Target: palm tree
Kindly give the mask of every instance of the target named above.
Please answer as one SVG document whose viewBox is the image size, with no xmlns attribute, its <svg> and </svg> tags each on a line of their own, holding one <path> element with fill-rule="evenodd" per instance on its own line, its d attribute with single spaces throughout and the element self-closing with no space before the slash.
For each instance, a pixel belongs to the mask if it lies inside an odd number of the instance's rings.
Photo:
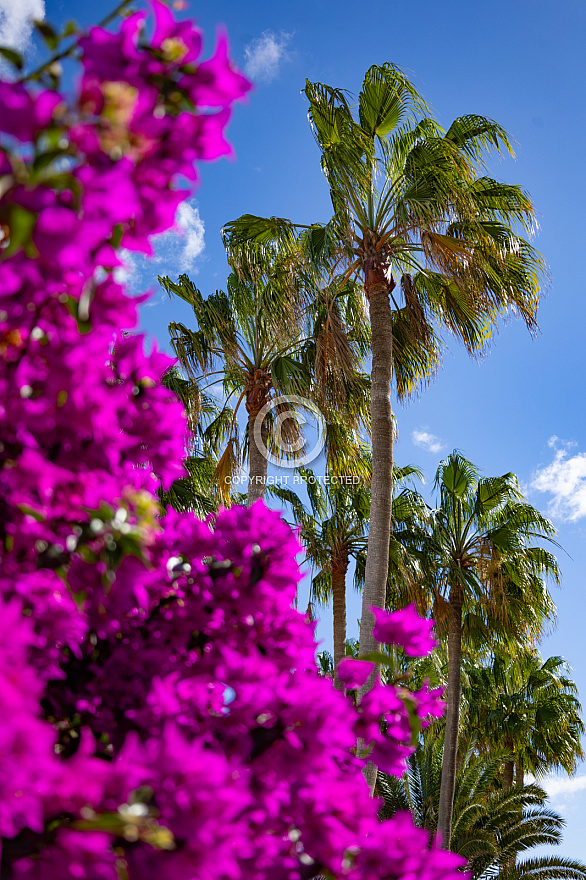
<svg viewBox="0 0 586 880">
<path fill-rule="evenodd" d="M 172 346 L 187 377 L 194 384 L 222 385 L 227 400 L 222 412 L 223 417 L 231 400 L 236 397 L 231 413 L 229 436 L 215 472 L 223 504 L 228 502 L 230 482 L 241 460 L 241 446 L 238 422 L 239 407 L 243 400 L 248 414 L 248 430 L 247 441 L 250 467 L 248 502 L 252 503 L 265 492 L 267 459 L 259 445 L 268 443 L 267 419 L 262 420 L 261 437 L 257 439 L 254 429 L 259 413 L 273 397 L 299 392 L 306 387 L 309 380 L 304 364 L 296 357 L 301 337 L 299 323 L 293 305 L 284 294 L 278 273 L 254 284 L 245 283 L 233 271 L 228 280 L 226 292 L 217 291 L 206 299 L 186 275 L 181 275 L 176 283 L 166 278 L 158 279 L 166 291 L 179 297 L 191 305 L 197 322 L 195 331 L 176 321 L 169 325 Z M 296 423 L 287 418 L 284 424 L 289 439 L 296 439 Z"/>
<path fill-rule="evenodd" d="M 526 649 L 517 657 L 512 658 L 501 651 L 495 651 L 490 665 L 468 669 L 465 695 L 466 711 L 466 726 L 482 748 L 488 750 L 501 745 L 511 756 L 504 765 L 503 786 L 510 787 L 516 774 L 517 784 L 522 784 L 525 772 L 539 778 L 553 769 L 564 769 L 569 775 L 575 771 L 578 760 L 584 757 L 580 739 L 585 730 L 576 684 L 569 677 L 569 671 L 563 658 L 556 656 L 543 660 L 535 649 Z"/>
<path fill-rule="evenodd" d="M 166 291 L 179 297 L 191 305 L 197 322 L 195 331 L 178 322 L 170 323 L 171 344 L 188 379 L 194 385 L 221 383 L 227 400 L 218 420 L 224 425 L 228 411 L 230 416 L 227 441 L 215 471 L 222 503 L 228 503 L 230 481 L 246 450 L 249 458 L 248 505 L 265 495 L 268 453 L 286 459 L 289 453 L 298 451 L 303 444 L 297 419 L 298 409 L 291 397 L 307 401 L 316 400 L 325 409 L 345 395 L 357 403 L 348 417 L 366 419 L 359 392 L 364 387 L 357 368 L 364 344 L 358 334 L 347 334 L 343 319 L 344 309 L 352 315 L 359 306 L 360 294 L 355 284 L 334 282 L 321 289 L 310 309 L 305 306 L 304 280 L 285 255 L 263 249 L 262 258 L 233 260 L 236 268 L 229 276 L 226 292 L 218 291 L 205 298 L 186 275 L 181 275 L 176 283 L 165 277 L 158 279 Z M 247 431 L 242 442 L 239 435 L 238 416 L 242 402 L 247 412 Z"/>
<path fill-rule="evenodd" d="M 203 393 L 196 382 L 188 380 L 181 376 L 177 367 L 172 367 L 163 378 L 163 384 L 175 393 L 184 405 L 187 416 L 189 430 L 184 464 L 187 471 L 187 476 L 175 480 L 167 492 L 159 488 L 159 496 L 163 506 L 169 505 L 179 511 L 191 510 L 202 518 L 217 509 L 219 500 L 215 475 L 221 453 L 220 450 L 230 429 L 232 414 L 228 408 L 220 408 L 212 397 Z"/>
<path fill-rule="evenodd" d="M 553 857 L 532 858 L 517 864 L 517 855 L 539 845 L 560 845 L 564 820 L 546 805 L 547 794 L 536 784 L 517 786 L 503 790 L 500 781 L 504 754 L 478 756 L 472 746 L 463 757 L 456 779 L 450 849 L 466 858 L 473 880 L 491 880 L 497 875 L 508 880 L 583 880 L 586 876 L 586 866 L 579 861 Z M 416 825 L 435 833 L 437 829 L 442 768 L 442 740 L 429 737 L 409 759 L 407 771 L 401 779 L 378 774 L 377 790 L 384 798 L 383 817 L 391 816 L 399 810 L 409 810 Z"/>
<path fill-rule="evenodd" d="M 270 487 L 271 493 L 290 505 L 295 521 L 300 527 L 299 535 L 305 549 L 307 561 L 317 571 L 312 580 L 311 600 L 323 604 L 332 598 L 334 651 L 333 656 L 334 681 L 337 687 L 342 687 L 337 678 L 338 663 L 347 654 L 346 620 L 346 584 L 350 560 L 355 559 L 354 585 L 357 590 L 363 590 L 369 524 L 370 502 L 371 451 L 368 445 L 357 441 L 346 428 L 343 435 L 354 449 L 354 457 L 346 456 L 342 459 L 338 438 L 330 442 L 327 460 L 327 473 L 322 483 L 309 468 L 299 468 L 298 472 L 304 481 L 310 506 L 309 511 L 297 494 L 288 488 L 278 486 Z M 408 488 L 404 488 L 393 497 L 393 517 L 401 519 L 409 508 L 410 500 L 414 493 Z M 421 477 L 420 471 L 411 465 L 395 469 L 395 486 L 399 488 L 416 476 Z M 408 569 L 409 562 L 405 548 L 401 546 L 400 559 L 403 567 Z M 346 463 L 338 472 L 332 466 L 332 462 L 339 467 L 341 460 Z M 391 552 L 395 558 L 396 548 L 392 545 Z M 330 423 L 327 427 L 331 433 L 333 427 Z"/>
<path fill-rule="evenodd" d="M 430 376 L 440 359 L 440 325 L 458 337 L 471 353 L 486 345 L 498 316 L 513 311 L 533 327 L 543 268 L 541 257 L 522 236 L 531 231 L 535 216 L 530 199 L 522 189 L 493 180 L 485 174 L 485 159 L 491 149 L 512 153 L 507 133 L 494 121 L 474 114 L 456 119 L 447 131 L 427 115 L 427 107 L 411 82 L 392 63 L 370 67 L 354 105 L 344 91 L 318 83 L 306 83 L 310 121 L 321 152 L 321 163 L 329 185 L 334 214 L 329 223 L 304 226 L 305 251 L 316 264 L 328 264 L 362 280 L 369 306 L 372 357 L 371 406 L 373 463 L 371 514 L 361 625 L 361 652 L 365 655 L 379 648 L 373 636 L 371 606 L 384 607 L 388 565 L 393 471 L 393 429 L 390 392 L 393 373 L 399 398 Z M 280 218 L 267 219 L 246 215 L 225 227 L 226 240 L 233 244 L 266 240 L 297 241 L 296 232 L 302 226 Z"/>
<path fill-rule="evenodd" d="M 547 577 L 560 580 L 556 558 L 541 546 L 541 540 L 551 541 L 554 533 L 552 524 L 527 503 L 520 491 L 515 476 L 510 473 L 491 478 L 481 478 L 472 464 L 455 451 L 439 465 L 435 479 L 438 507 L 427 511 L 419 523 L 412 521 L 395 531 L 395 538 L 420 557 L 421 579 L 420 584 L 406 583 L 401 601 L 427 601 L 440 630 L 447 631 L 448 657 L 448 678 L 446 728 L 439 807 L 438 828 L 445 842 L 450 841 L 460 715 L 463 622 L 466 612 L 483 617 L 512 650 L 525 638 L 540 636 L 545 620 L 553 616 L 554 607 L 545 584 Z"/>
<path fill-rule="evenodd" d="M 323 604 L 331 598 L 333 605 L 333 638 L 334 642 L 333 663 L 334 681 L 337 687 L 342 687 L 337 677 L 338 664 L 346 652 L 346 582 L 350 559 L 357 560 L 354 583 L 360 589 L 360 575 L 365 566 L 359 562 L 366 552 L 370 502 L 368 484 L 360 477 L 356 483 L 348 481 L 349 474 L 327 474 L 325 481 L 319 482 L 313 471 L 307 468 L 299 468 L 298 472 L 304 481 L 310 506 L 309 511 L 292 489 L 276 486 L 271 488 L 271 492 L 291 506 L 295 521 L 300 527 L 299 537 L 304 546 L 307 560 L 316 571 L 312 580 L 311 591 L 311 600 Z M 369 462 L 370 449 L 362 444 L 359 451 L 364 461 Z"/>
</svg>

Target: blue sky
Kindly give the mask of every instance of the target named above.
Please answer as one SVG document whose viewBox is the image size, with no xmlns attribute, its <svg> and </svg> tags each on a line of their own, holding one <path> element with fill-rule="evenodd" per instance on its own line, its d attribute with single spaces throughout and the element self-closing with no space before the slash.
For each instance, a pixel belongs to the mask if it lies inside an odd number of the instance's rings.
<svg viewBox="0 0 586 880">
<path fill-rule="evenodd" d="M 453 344 L 436 379 L 415 401 L 397 409 L 398 428 L 397 461 L 417 463 L 431 479 L 441 456 L 456 447 L 489 475 L 515 471 L 533 504 L 552 516 L 567 554 L 559 555 L 564 576 L 562 590 L 554 591 L 559 613 L 557 628 L 541 645 L 543 655 L 562 654 L 568 661 L 586 702 L 586 659 L 584 629 L 586 614 L 586 427 L 584 421 L 585 312 L 584 275 L 582 270 L 586 148 L 584 110 L 586 94 L 583 55 L 586 8 L 580 0 L 502 0 L 462 2 L 421 0 L 418 4 L 313 0 L 243 3 L 238 0 L 205 0 L 181 14 L 194 16 L 205 31 L 207 53 L 211 52 L 217 23 L 227 25 L 234 59 L 257 83 L 248 103 L 237 108 L 228 132 L 238 158 L 203 167 L 201 188 L 183 213 L 184 237 L 169 234 L 157 247 L 157 262 L 150 267 L 136 259 L 129 282 L 136 288 L 154 288 L 154 298 L 142 311 L 143 328 L 167 348 L 169 320 L 189 320 L 188 309 L 164 299 L 156 287 L 156 274 L 187 271 L 205 294 L 223 285 L 227 269 L 219 235 L 223 224 L 245 212 L 288 217 L 300 222 L 329 219 L 329 199 L 300 92 L 307 78 L 358 91 L 364 71 L 372 64 L 391 60 L 408 72 L 446 127 L 455 116 L 473 112 L 493 117 L 509 131 L 516 143 L 517 158 L 494 162 L 492 174 L 527 188 L 536 203 L 540 227 L 535 243 L 547 260 L 552 280 L 538 312 L 540 332 L 534 339 L 514 320 L 502 326 L 485 358 L 475 363 Z M 586 860 L 586 840 L 581 831 L 581 814 L 586 808 L 586 766 L 572 780 L 549 780 L 553 804 L 568 820 L 565 842 L 557 852 Z M 21 44 L 26 38 L 25 15 L 43 15 L 43 0 L 0 0 L 0 33 Z M 80 0 L 46 0 L 47 19 L 60 24 L 71 17 L 86 25 L 107 12 L 111 6 L 99 0 L 90 5 Z M 329 644 L 330 619 L 325 612 L 319 634 Z M 359 616 L 359 602 L 351 599 L 350 624 Z"/>
</svg>

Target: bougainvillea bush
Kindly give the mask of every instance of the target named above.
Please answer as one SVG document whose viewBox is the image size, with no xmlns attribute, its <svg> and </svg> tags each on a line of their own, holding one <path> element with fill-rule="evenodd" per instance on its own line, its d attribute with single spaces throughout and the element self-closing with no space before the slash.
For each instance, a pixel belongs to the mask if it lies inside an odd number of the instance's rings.
<svg viewBox="0 0 586 880">
<path fill-rule="evenodd" d="M 135 327 L 137 304 L 115 279 L 119 248 L 151 252 L 152 236 L 173 226 L 177 206 L 194 189 L 196 163 L 230 153 L 223 133 L 234 101 L 246 94 L 250 84 L 232 67 L 223 36 L 210 60 L 200 63 L 201 35 L 190 22 L 176 23 L 165 5 L 153 3 L 153 24 L 142 11 L 125 19 L 116 33 L 94 27 L 73 50 L 83 69 L 74 95 L 66 98 L 58 87 L 0 82 L 0 219 L 2 234 L 0 261 L 0 818 L 2 880 L 184 880 L 329 876 L 353 878 L 453 878 L 460 861 L 431 843 L 406 815 L 381 823 L 361 771 L 368 752 L 386 772 L 400 773 L 416 726 L 442 711 L 438 694 L 376 685 L 358 709 L 316 671 L 313 630 L 292 607 L 298 579 L 296 538 L 278 516 L 261 504 L 222 512 L 206 523 L 171 510 L 162 516 L 155 494 L 180 474 L 187 427 L 181 406 L 159 382 L 171 362 L 136 335 L 117 335 L 117 329 Z M 394 616 L 379 612 L 378 635 L 414 654 L 431 650 L 430 626 L 411 609 Z M 339 669 L 348 689 L 362 685 L 372 664 L 349 659 Z M 366 750 L 356 755 L 358 737 Z"/>
</svg>

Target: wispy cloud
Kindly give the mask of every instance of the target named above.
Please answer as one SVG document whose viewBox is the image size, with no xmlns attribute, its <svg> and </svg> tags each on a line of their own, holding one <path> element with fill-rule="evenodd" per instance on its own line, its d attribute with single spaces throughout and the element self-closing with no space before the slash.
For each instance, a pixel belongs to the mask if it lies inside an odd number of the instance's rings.
<svg viewBox="0 0 586 880">
<path fill-rule="evenodd" d="M 176 274 L 180 272 L 197 273 L 197 261 L 205 249 L 205 227 L 194 199 L 180 204 L 176 217 L 176 223 L 174 228 L 160 236 L 154 243 L 155 253 L 153 260 L 158 266 L 158 274 Z"/>
<path fill-rule="evenodd" d="M 532 776 L 526 776 L 524 780 L 528 783 L 536 782 L 539 786 L 545 790 L 551 802 L 552 807 L 567 816 L 578 811 L 583 812 L 584 802 L 584 792 L 586 792 L 586 775 L 581 775 L 570 777 L 554 775 L 552 774 L 536 781 Z"/>
<path fill-rule="evenodd" d="M 124 265 L 114 268 L 114 279 L 121 284 L 129 284 L 137 270 L 137 255 L 132 252 L 125 249 L 122 249 L 118 254 Z"/>
<path fill-rule="evenodd" d="M 160 293 L 159 295 L 154 295 L 142 305 L 143 308 L 153 308 L 158 306 L 162 304 L 169 299 L 166 293 Z"/>
<path fill-rule="evenodd" d="M 272 30 L 267 30 L 259 37 L 249 43 L 244 50 L 246 59 L 244 67 L 246 74 L 253 80 L 268 82 L 277 76 L 281 63 L 288 58 L 286 48 L 291 38 L 290 34 L 282 32 L 277 36 Z"/>
<path fill-rule="evenodd" d="M 578 452 L 572 455 L 569 450 L 577 444 L 564 442 L 554 435 L 548 442 L 549 447 L 555 450 L 553 461 L 549 464 L 537 470 L 530 484 L 532 489 L 541 492 L 549 493 L 552 497 L 549 506 L 549 514 L 562 520 L 575 521 L 586 516 L 586 453 Z"/>
<path fill-rule="evenodd" d="M 42 20 L 45 16 L 45 5 L 44 0 L 0 0 L 0 45 L 8 46 L 20 51 L 25 49 L 30 39 L 32 32 L 32 19 Z"/>
<path fill-rule="evenodd" d="M 200 216 L 197 206 L 184 201 L 179 207 L 177 219 L 178 225 L 183 232 L 184 242 L 181 252 L 179 266 L 184 271 L 193 270 L 196 260 L 203 252 L 205 248 L 205 228 L 204 223 Z"/>
<path fill-rule="evenodd" d="M 425 430 L 414 430 L 411 435 L 412 441 L 415 445 L 431 453 L 437 454 L 445 449 L 445 444 L 437 437 L 431 433 Z"/>
<path fill-rule="evenodd" d="M 586 790 L 586 775 L 581 775 L 570 777 L 555 776 L 547 776 L 537 782 L 543 788 L 544 788 L 550 798 L 557 799 L 560 795 L 563 796 L 571 795 Z"/>
<path fill-rule="evenodd" d="M 178 211 L 174 228 L 153 240 L 155 253 L 152 258 L 136 253 L 123 250 L 120 255 L 125 265 L 116 269 L 114 273 L 116 280 L 127 285 L 131 294 L 138 294 L 148 289 L 159 293 L 148 301 L 144 306 L 155 307 L 165 301 L 167 295 L 161 295 L 157 280 L 158 275 L 168 275 L 175 280 L 182 271 L 194 276 L 198 271 L 198 261 L 205 250 L 205 227 L 200 215 L 196 202 L 192 200 L 181 204 Z"/>
</svg>

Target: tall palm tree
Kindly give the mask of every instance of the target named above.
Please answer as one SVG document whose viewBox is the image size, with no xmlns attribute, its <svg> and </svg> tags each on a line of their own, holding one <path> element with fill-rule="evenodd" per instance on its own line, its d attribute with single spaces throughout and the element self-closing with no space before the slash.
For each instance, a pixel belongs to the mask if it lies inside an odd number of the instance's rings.
<svg viewBox="0 0 586 880">
<path fill-rule="evenodd" d="M 465 692 L 466 726 L 475 737 L 480 746 L 488 750 L 500 745 L 511 755 L 504 765 L 503 786 L 510 787 L 516 775 L 517 784 L 522 784 L 525 772 L 539 778 L 553 769 L 564 769 L 569 775 L 575 771 L 578 760 L 585 757 L 580 740 L 585 731 L 576 684 L 570 679 L 566 662 L 559 656 L 550 657 L 544 661 L 535 649 L 527 649 L 518 656 L 513 658 L 501 651 L 496 651 L 489 665 L 468 669 Z"/>
<path fill-rule="evenodd" d="M 586 865 L 578 861 L 551 856 L 525 859 L 517 864 L 517 856 L 538 845 L 560 845 L 564 820 L 546 805 L 547 795 L 538 785 L 523 785 L 503 790 L 500 781 L 503 755 L 477 755 L 472 746 L 464 755 L 458 770 L 455 788 L 454 813 L 449 849 L 465 857 L 473 880 L 491 880 L 496 876 L 513 880 L 583 880 L 586 876 Z M 416 825 L 433 833 L 437 830 L 441 782 L 442 740 L 428 737 L 409 760 L 407 771 L 401 779 L 379 774 L 376 787 L 384 799 L 383 816 L 389 817 L 399 810 L 409 810 Z"/>
<path fill-rule="evenodd" d="M 467 611 L 484 617 L 513 650 L 523 638 L 540 636 L 546 619 L 553 617 L 554 607 L 546 587 L 546 578 L 560 580 L 556 558 L 542 546 L 543 540 L 553 541 L 554 526 L 523 498 L 514 475 L 510 473 L 498 477 L 481 478 L 472 464 L 455 451 L 439 465 L 435 479 L 438 507 L 428 510 L 419 523 L 412 521 L 394 535 L 420 557 L 421 579 L 419 585 L 406 583 L 402 601 L 427 600 L 440 631 L 447 632 L 448 656 L 448 678 L 446 728 L 439 807 L 438 828 L 446 844 L 450 840 L 460 716 L 463 619 Z"/>
<path fill-rule="evenodd" d="M 458 337 L 471 353 L 486 345 L 498 316 L 513 311 L 533 327 L 543 268 L 542 259 L 523 236 L 531 231 L 535 216 L 530 199 L 521 188 L 496 181 L 485 174 L 485 160 L 491 149 L 512 153 L 508 135 L 495 121 L 474 114 L 456 119 L 446 132 L 427 112 L 425 102 L 401 70 L 389 63 L 369 68 L 356 101 L 352 102 L 346 92 L 320 83 L 306 83 L 310 120 L 321 154 L 321 163 L 329 185 L 334 214 L 329 223 L 305 226 L 304 239 L 307 254 L 317 263 L 323 262 L 362 280 L 369 305 L 372 356 L 371 405 L 373 462 L 371 515 L 361 625 L 361 653 L 369 653 L 379 648 L 373 636 L 371 606 L 384 607 L 391 522 L 393 431 L 390 393 L 393 370 L 397 395 L 403 396 L 432 373 L 441 358 L 438 328 L 443 327 Z M 233 243 L 274 239 L 286 244 L 301 226 L 279 218 L 267 219 L 246 215 L 225 228 L 226 239 Z"/>
</svg>

